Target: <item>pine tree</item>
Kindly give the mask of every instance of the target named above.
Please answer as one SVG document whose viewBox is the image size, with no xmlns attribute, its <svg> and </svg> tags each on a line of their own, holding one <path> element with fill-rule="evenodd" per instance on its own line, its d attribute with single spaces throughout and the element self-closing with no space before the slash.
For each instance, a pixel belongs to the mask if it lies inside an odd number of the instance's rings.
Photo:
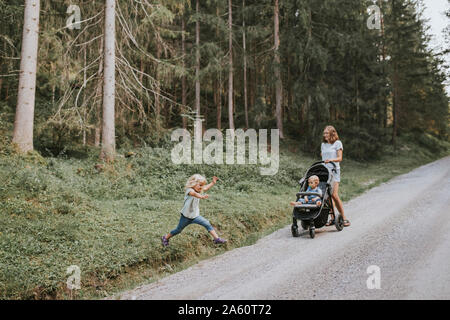
<svg viewBox="0 0 450 320">
<path fill-rule="evenodd" d="M 427 99 L 424 99 L 427 95 L 426 91 L 427 83 L 432 82 L 435 77 L 434 72 L 430 72 L 433 68 L 433 54 L 427 49 L 426 44 L 429 40 L 425 33 L 424 23 L 418 10 L 416 1 L 402 0 L 390 0 L 390 13 L 388 16 L 386 27 L 386 32 L 388 44 L 388 52 L 391 58 L 389 62 L 391 71 L 390 75 L 393 93 L 393 125 L 392 140 L 394 144 L 399 131 L 403 130 L 405 131 L 413 129 L 420 130 L 426 129 L 424 122 L 424 103 L 427 110 L 434 108 Z"/>
<path fill-rule="evenodd" d="M 248 105 L 247 84 L 247 55 L 246 40 L 245 19 L 245 0 L 243 0 L 242 5 L 242 32 L 243 40 L 242 38 L 243 44 L 243 71 L 244 101 L 245 123 L 245 127 L 249 129 L 248 110 Z"/>
<path fill-rule="evenodd" d="M 19 85 L 16 114 L 14 126 L 13 141 L 18 147 L 19 151 L 24 153 L 33 150 L 33 129 L 35 102 L 36 80 L 37 59 L 38 47 L 39 18 L 40 0 L 25 0 L 25 7 L 22 45 L 20 71 Z"/>
<path fill-rule="evenodd" d="M 281 75 L 280 66 L 280 57 L 279 48 L 280 44 L 279 27 L 279 1 L 275 0 L 274 7 L 274 68 L 275 77 L 276 85 L 276 111 L 277 127 L 279 130 L 280 138 L 282 139 L 284 138 L 283 129 L 283 121 L 282 100 L 283 92 Z"/>
<path fill-rule="evenodd" d="M 232 0 L 228 0 L 228 28 L 229 35 L 228 33 L 229 45 L 228 50 L 229 60 L 229 64 L 228 69 L 229 67 L 228 86 L 228 108 L 229 126 L 230 130 L 235 128 L 234 123 L 234 107 L 233 103 L 234 101 L 233 70 L 233 33 L 232 10 Z"/>
<path fill-rule="evenodd" d="M 283 135 L 296 137 L 305 150 L 316 152 L 324 126 L 331 123 L 337 127 L 348 148 L 347 155 L 361 157 L 374 153 L 373 148 L 383 144 L 387 131 L 394 143 L 399 134 L 413 132 L 419 135 L 425 132 L 440 138 L 448 137 L 448 95 L 445 91 L 446 78 L 443 57 L 446 47 L 438 54 L 427 49 L 428 38 L 417 0 L 376 0 L 382 11 L 381 30 L 368 30 L 367 25 L 367 8 L 375 2 L 371 0 L 243 0 L 238 4 L 221 0 L 165 0 L 145 1 L 116 1 L 116 44 L 114 102 L 107 102 L 106 84 L 112 84 L 107 75 L 106 32 L 102 2 L 93 2 L 83 6 L 82 29 L 72 31 L 64 27 L 67 17 L 57 13 L 66 12 L 67 4 L 62 2 L 42 2 L 37 74 L 39 81 L 35 96 L 36 111 L 34 117 L 35 147 L 41 150 L 49 149 L 57 151 L 69 145 L 98 144 L 110 136 L 109 146 L 111 150 L 131 143 L 136 146 L 144 143 L 157 146 L 172 128 L 179 126 L 188 127 L 189 114 L 202 114 L 205 126 L 223 127 L 223 120 L 231 127 L 280 128 Z M 4 53 L 0 57 L 0 108 L 8 113 L 18 97 L 16 70 L 21 69 L 15 44 L 20 42 L 20 35 L 16 32 L 23 24 L 23 5 L 19 0 L 0 1 L 0 49 Z M 104 120 L 114 129 L 114 135 L 101 132 Z M 108 105 L 115 117 L 107 119 L 102 109 Z"/>
<path fill-rule="evenodd" d="M 102 148 L 100 158 L 110 161 L 114 159 L 115 149 L 115 66 L 116 62 L 115 47 L 115 0 L 105 0 L 105 29 L 104 52 L 104 74 L 103 97 L 103 111 L 102 134 Z"/>
</svg>

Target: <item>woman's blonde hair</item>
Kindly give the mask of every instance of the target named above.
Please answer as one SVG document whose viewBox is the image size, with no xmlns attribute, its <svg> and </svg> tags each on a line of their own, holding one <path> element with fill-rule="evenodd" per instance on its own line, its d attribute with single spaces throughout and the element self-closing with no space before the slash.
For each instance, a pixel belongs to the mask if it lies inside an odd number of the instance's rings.
<svg viewBox="0 0 450 320">
<path fill-rule="evenodd" d="M 191 188 L 198 184 L 202 183 L 206 183 L 206 178 L 199 174 L 193 174 L 187 181 L 185 187 L 185 189 Z"/>
<path fill-rule="evenodd" d="M 328 130 L 329 132 L 329 143 L 332 144 L 338 140 L 339 140 L 339 137 L 336 130 L 333 126 L 329 125 L 325 127 L 324 132 Z M 327 142 L 324 136 L 323 138 L 323 142 L 328 143 L 328 140 Z"/>
</svg>

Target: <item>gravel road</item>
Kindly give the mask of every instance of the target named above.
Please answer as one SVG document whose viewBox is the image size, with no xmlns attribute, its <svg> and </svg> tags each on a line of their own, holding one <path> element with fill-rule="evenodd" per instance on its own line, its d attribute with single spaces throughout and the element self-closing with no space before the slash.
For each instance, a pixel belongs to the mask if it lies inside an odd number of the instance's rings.
<svg viewBox="0 0 450 320">
<path fill-rule="evenodd" d="M 338 233 L 334 227 L 317 228 L 315 239 L 310 239 L 309 234 L 304 230 L 298 238 L 292 237 L 289 225 L 263 238 L 253 245 L 232 250 L 153 283 L 121 294 L 114 298 L 127 299 L 238 299 L 261 300 L 272 299 L 450 299 L 450 156 L 397 177 L 344 204 L 346 213 L 353 225 Z M 367 280 L 372 275 L 367 273 L 368 266 L 380 267 L 380 288 L 368 289 Z"/>
</svg>

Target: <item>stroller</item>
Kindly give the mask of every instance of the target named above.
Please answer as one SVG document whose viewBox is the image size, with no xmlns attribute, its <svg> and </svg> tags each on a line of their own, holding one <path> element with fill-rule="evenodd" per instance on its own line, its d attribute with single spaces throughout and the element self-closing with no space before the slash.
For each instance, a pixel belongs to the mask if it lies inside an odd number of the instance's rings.
<svg viewBox="0 0 450 320">
<path fill-rule="evenodd" d="M 344 227 L 344 220 L 341 215 L 333 212 L 333 201 L 331 196 L 333 191 L 334 179 L 332 172 L 336 170 L 336 166 L 333 162 L 329 162 L 335 167 L 332 169 L 328 168 L 325 163 L 322 161 L 313 164 L 306 172 L 304 176 L 299 182 L 301 187 L 296 196 L 298 202 L 301 197 L 308 196 L 318 196 L 322 199 L 320 207 L 315 204 L 304 204 L 294 207 L 293 212 L 293 223 L 291 227 L 292 234 L 295 238 L 299 236 L 298 226 L 297 221 L 300 220 L 303 230 L 308 230 L 311 238 L 315 238 L 315 229 L 320 228 L 326 225 L 330 214 L 334 214 L 334 225 L 338 231 L 342 231 Z M 322 195 L 316 193 L 306 192 L 308 185 L 308 177 L 315 175 L 319 177 L 319 187 L 322 191 Z"/>
</svg>

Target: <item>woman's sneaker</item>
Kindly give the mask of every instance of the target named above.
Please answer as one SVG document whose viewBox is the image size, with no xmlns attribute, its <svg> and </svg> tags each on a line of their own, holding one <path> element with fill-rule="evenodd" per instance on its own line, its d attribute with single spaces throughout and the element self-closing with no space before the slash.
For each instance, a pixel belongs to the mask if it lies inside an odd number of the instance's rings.
<svg viewBox="0 0 450 320">
<path fill-rule="evenodd" d="M 161 238 L 163 246 L 166 247 L 169 245 L 169 240 L 165 237 L 167 236 L 164 236 Z"/>
<path fill-rule="evenodd" d="M 219 238 L 214 239 L 214 244 L 223 244 L 227 242 L 227 240 L 223 239 L 219 237 Z"/>
</svg>

